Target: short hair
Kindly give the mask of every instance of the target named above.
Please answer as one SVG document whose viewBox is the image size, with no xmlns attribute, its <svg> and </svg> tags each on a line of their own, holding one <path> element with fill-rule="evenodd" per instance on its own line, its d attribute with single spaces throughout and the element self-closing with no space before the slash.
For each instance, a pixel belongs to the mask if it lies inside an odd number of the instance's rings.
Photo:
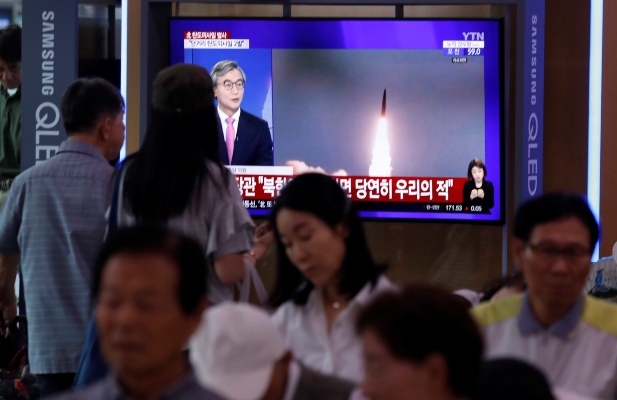
<svg viewBox="0 0 617 400">
<path fill-rule="evenodd" d="M 61 102 L 61 113 L 67 135 L 70 136 L 76 133 L 92 131 L 102 116 L 116 117 L 120 112 L 124 111 L 125 103 L 118 89 L 107 81 L 101 78 L 80 78 L 70 84 L 63 95 Z"/>
<path fill-rule="evenodd" d="M 9 63 L 16 63 L 21 62 L 22 32 L 21 26 L 15 24 L 11 24 L 1 31 L 0 32 L 0 58 Z"/>
<path fill-rule="evenodd" d="M 496 399 L 505 400 L 554 400 L 550 385 L 544 373 L 535 366 L 523 360 L 516 358 L 505 357 L 489 360 L 486 362 L 478 380 L 478 389 L 474 397 L 477 400 L 492 400 Z"/>
<path fill-rule="evenodd" d="M 102 276 L 108 261 L 114 256 L 120 254 L 154 254 L 169 259 L 178 267 L 179 282 L 177 292 L 179 303 L 185 314 L 190 315 L 197 311 L 200 303 L 206 295 L 206 282 L 207 260 L 201 247 L 196 241 L 184 235 L 172 231 L 162 225 L 154 224 L 143 224 L 127 228 L 120 229 L 110 234 L 100 250 L 95 263 L 93 287 L 93 299 L 97 298 L 100 291 Z"/>
<path fill-rule="evenodd" d="M 291 298 L 296 304 L 305 305 L 313 286 L 308 280 L 304 278 L 288 257 L 276 226 L 276 218 L 280 211 L 286 208 L 296 211 L 307 212 L 320 219 L 332 228 L 341 223 L 347 225 L 349 234 L 345 240 L 345 255 L 341 269 L 341 275 L 339 283 L 339 291 L 343 294 L 353 297 L 369 282 L 374 285 L 385 268 L 375 263 L 368 247 L 362 223 L 352 202 L 336 181 L 327 175 L 316 173 L 306 173 L 296 177 L 282 190 L 273 207 L 270 216 L 271 222 L 274 227 L 274 232 L 277 245 L 277 274 L 273 291 L 270 298 L 271 305 L 278 306 Z"/>
<path fill-rule="evenodd" d="M 487 174 L 487 170 L 485 165 L 483 161 L 479 158 L 475 158 L 470 161 L 470 162 L 468 166 L 467 176 L 469 180 L 473 180 L 472 171 L 474 167 L 482 168 L 484 172 L 484 178 L 486 178 Z"/>
<path fill-rule="evenodd" d="M 246 84 L 246 75 L 242 68 L 238 65 L 236 61 L 230 60 L 224 60 L 216 63 L 211 69 L 210 74 L 213 83 L 216 87 L 218 78 L 222 76 L 235 69 L 236 69 L 241 73 L 242 79 Z"/>
<path fill-rule="evenodd" d="M 446 360 L 448 371 L 448 384 L 451 391 L 460 396 L 469 396 L 474 393 L 476 382 L 482 366 L 483 341 L 479 329 L 465 306 L 457 299 L 455 294 L 436 286 L 415 284 L 406 287 L 399 291 L 391 291 L 380 294 L 359 313 L 356 322 L 356 329 L 359 334 L 371 329 L 380 338 L 394 357 L 400 360 L 421 364 L 430 354 L 441 354 Z"/>
<path fill-rule="evenodd" d="M 577 194 L 555 192 L 545 194 L 522 203 L 518 208 L 515 215 L 513 227 L 513 236 L 525 242 L 528 241 L 534 228 L 538 225 L 566 219 L 572 217 L 578 218 L 588 229 L 590 242 L 590 250 L 593 250 L 600 236 L 600 228 L 585 198 Z"/>
</svg>

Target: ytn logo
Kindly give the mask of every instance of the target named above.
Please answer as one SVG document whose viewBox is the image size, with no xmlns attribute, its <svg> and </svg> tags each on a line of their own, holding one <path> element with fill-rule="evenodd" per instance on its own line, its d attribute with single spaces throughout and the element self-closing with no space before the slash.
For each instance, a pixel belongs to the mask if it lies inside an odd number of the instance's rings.
<svg viewBox="0 0 617 400">
<path fill-rule="evenodd" d="M 463 32 L 464 40 L 474 40 L 483 41 L 484 39 L 484 32 Z"/>
</svg>

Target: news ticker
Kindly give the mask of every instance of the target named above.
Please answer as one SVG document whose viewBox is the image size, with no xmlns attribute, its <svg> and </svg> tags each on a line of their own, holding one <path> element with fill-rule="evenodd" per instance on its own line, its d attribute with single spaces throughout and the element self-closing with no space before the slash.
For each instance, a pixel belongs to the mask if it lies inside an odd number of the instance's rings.
<svg viewBox="0 0 617 400">
<path fill-rule="evenodd" d="M 366 202 L 418 203 L 419 206 L 424 204 L 424 211 L 457 212 L 465 212 L 465 210 L 449 209 L 448 205 L 462 205 L 463 195 L 463 187 L 468 178 L 418 177 L 380 177 L 358 176 L 332 176 L 351 199 L 355 201 Z M 236 174 L 235 178 L 241 195 L 244 200 L 266 202 L 264 206 L 255 208 L 269 208 L 268 201 L 275 201 L 283 187 L 295 177 L 292 175 Z M 441 206 L 437 209 L 426 208 L 430 205 Z"/>
<path fill-rule="evenodd" d="M 464 206 L 463 204 L 441 203 L 402 203 L 389 203 L 387 211 L 394 212 L 400 211 L 409 212 L 428 212 L 451 213 L 477 213 L 479 214 L 487 212 L 482 210 L 482 206 Z M 252 210 L 267 210 L 272 208 L 276 200 L 247 200 L 243 200 L 245 208 Z M 362 211 L 384 211 L 383 203 L 368 203 L 368 207 L 366 204 L 362 207 Z M 375 206 L 373 210 L 372 204 Z"/>
</svg>

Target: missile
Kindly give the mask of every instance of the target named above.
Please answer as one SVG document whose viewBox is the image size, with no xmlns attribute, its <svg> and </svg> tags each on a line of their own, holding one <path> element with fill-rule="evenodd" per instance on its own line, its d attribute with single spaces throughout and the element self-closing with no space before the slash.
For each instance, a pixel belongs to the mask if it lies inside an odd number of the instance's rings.
<svg viewBox="0 0 617 400">
<path fill-rule="evenodd" d="M 381 117 L 385 117 L 386 115 L 386 89 L 384 89 L 383 95 L 382 106 Z"/>
</svg>

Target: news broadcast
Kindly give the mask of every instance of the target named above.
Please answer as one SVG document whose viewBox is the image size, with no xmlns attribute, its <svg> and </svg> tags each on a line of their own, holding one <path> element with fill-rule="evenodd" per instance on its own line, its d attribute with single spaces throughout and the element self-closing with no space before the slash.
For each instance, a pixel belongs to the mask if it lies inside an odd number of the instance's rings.
<svg viewBox="0 0 617 400">
<path fill-rule="evenodd" d="M 171 18 L 170 23 L 171 63 L 195 63 L 211 71 L 216 64 L 233 60 L 243 73 L 232 71 L 221 77 L 215 87 L 220 113 L 230 104 L 240 107 L 239 121 L 235 122 L 235 147 L 221 150 L 228 167 L 235 175 L 246 206 L 252 216 L 266 216 L 284 185 L 297 175 L 309 171 L 318 171 L 332 176 L 348 194 L 363 218 L 454 221 L 459 222 L 504 223 L 504 183 L 502 79 L 502 22 L 498 20 L 477 20 L 189 19 Z M 220 140 L 225 147 L 225 131 L 222 123 Z"/>
</svg>

